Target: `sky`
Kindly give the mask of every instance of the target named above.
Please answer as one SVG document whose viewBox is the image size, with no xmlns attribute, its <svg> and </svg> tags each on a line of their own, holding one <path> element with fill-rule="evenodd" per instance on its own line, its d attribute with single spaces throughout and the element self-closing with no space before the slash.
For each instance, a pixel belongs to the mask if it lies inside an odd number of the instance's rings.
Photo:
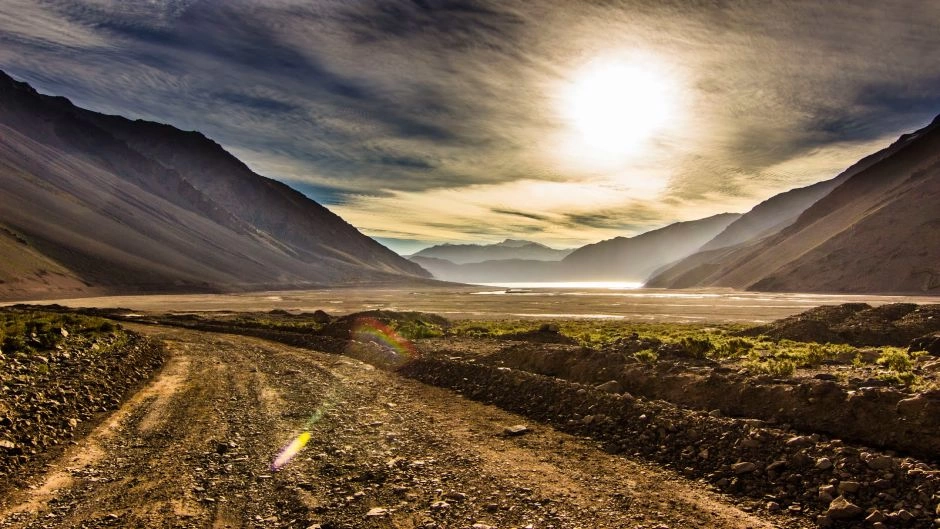
<svg viewBox="0 0 940 529">
<path fill-rule="evenodd" d="M 3 0 L 0 4 L 0 69 L 48 94 L 63 95 L 85 108 L 168 123 L 207 134 L 262 175 L 286 182 L 398 252 L 409 253 L 434 243 L 487 243 L 509 238 L 533 240 L 556 247 L 572 247 L 724 212 L 742 212 L 781 191 L 831 178 L 856 160 L 891 143 L 897 136 L 927 124 L 940 110 L 940 2 L 883 0 L 840 2 L 609 0 L 407 0 L 151 0 Z"/>
</svg>

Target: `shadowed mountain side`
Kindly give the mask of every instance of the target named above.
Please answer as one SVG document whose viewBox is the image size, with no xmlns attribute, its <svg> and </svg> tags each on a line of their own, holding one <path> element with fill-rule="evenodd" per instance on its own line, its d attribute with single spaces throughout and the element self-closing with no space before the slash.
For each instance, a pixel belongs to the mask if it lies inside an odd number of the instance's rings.
<svg viewBox="0 0 940 529">
<path fill-rule="evenodd" d="M 0 73 L 0 210 L 0 223 L 6 227 L 3 245 L 16 249 L 16 259 L 4 259 L 0 272 L 5 282 L 0 285 L 0 297 L 11 298 L 65 294 L 226 290 L 296 287 L 414 279 L 427 273 L 363 235 L 324 208 L 279 183 L 260 177 L 201 135 L 179 131 L 167 126 L 104 117 L 76 108 L 64 98 L 44 96 Z M 128 130 L 140 127 L 137 149 L 95 124 L 123 120 Z M 172 164 L 164 165 L 158 145 L 169 150 L 178 143 L 180 154 Z M 152 136 L 151 148 L 144 148 L 146 131 L 163 131 Z M 200 145 L 184 147 L 196 137 Z"/>
<path fill-rule="evenodd" d="M 557 250 L 535 242 L 520 240 L 507 239 L 500 243 L 487 245 L 467 244 L 446 244 L 429 247 L 416 253 L 412 257 L 444 259 L 454 264 L 480 263 L 485 261 L 514 259 L 517 260 L 559 261 L 574 251 L 570 249 Z"/>
<path fill-rule="evenodd" d="M 901 144 L 896 143 L 860 160 L 832 179 L 780 193 L 760 203 L 731 224 L 717 236 L 702 247 L 700 251 L 706 251 L 729 247 L 755 240 L 778 232 L 795 222 L 799 215 L 848 179 L 888 156 L 900 148 Z"/>
<path fill-rule="evenodd" d="M 509 260 L 494 260 L 477 263 L 458 264 L 442 259 L 430 258 L 416 255 L 410 258 L 434 274 L 436 278 L 449 281 L 481 283 L 514 282 L 605 281 L 643 282 L 652 272 L 693 252 L 713 237 L 740 215 L 734 214 L 722 214 L 700 220 L 677 223 L 630 238 L 621 237 L 586 246 L 576 250 L 563 260 L 557 262 L 513 259 Z"/>
<path fill-rule="evenodd" d="M 940 188 L 940 118 L 930 125 L 912 134 L 902 136 L 881 159 L 855 174 L 810 207 L 789 227 L 755 242 L 708 256 L 696 256 L 653 279 L 650 285 L 659 287 L 719 286 L 757 290 L 792 291 L 910 293 L 940 293 Z"/>
<path fill-rule="evenodd" d="M 111 116 L 78 109 L 80 115 L 126 142 L 134 149 L 160 161 L 162 165 L 174 169 L 197 189 L 223 208 L 234 213 L 237 217 L 286 245 L 302 260 L 332 258 L 393 273 L 426 275 L 425 272 L 369 237 L 364 237 L 358 230 L 324 207 L 283 183 L 254 174 L 246 165 L 226 151 L 218 144 L 197 132 L 184 132 L 168 125 L 139 120 L 132 121 L 120 116 Z"/>
</svg>

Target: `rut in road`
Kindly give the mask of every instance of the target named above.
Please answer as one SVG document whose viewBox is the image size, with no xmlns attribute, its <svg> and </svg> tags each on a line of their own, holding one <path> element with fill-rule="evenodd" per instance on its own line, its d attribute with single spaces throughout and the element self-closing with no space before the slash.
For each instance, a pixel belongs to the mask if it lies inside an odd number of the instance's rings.
<svg viewBox="0 0 940 529">
<path fill-rule="evenodd" d="M 452 392 L 420 384 L 345 357 L 311 352 L 253 338 L 141 326 L 134 329 L 164 340 L 171 357 L 162 372 L 86 438 L 68 449 L 31 488 L 15 491 L 0 505 L 0 527 L 24 528 L 57 527 L 290 527 L 460 528 L 479 523 L 501 528 L 653 528 L 658 527 L 769 528 L 775 525 L 738 510 L 731 502 L 665 470 L 601 452 L 594 443 L 530 423 L 529 434 L 505 437 L 503 428 L 526 421 L 520 416 L 465 399 Z M 311 437 L 304 450 L 276 472 L 270 468 L 275 456 L 308 425 Z M 313 425 L 309 418 L 319 410 L 323 417 Z"/>
</svg>

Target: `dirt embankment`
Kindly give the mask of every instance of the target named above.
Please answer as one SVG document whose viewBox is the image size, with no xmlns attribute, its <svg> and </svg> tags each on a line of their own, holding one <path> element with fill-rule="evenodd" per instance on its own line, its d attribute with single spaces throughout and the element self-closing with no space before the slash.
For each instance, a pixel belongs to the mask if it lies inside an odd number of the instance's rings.
<svg viewBox="0 0 940 529">
<path fill-rule="evenodd" d="M 400 373 L 426 383 L 450 388 L 467 396 L 543 421 L 569 432 L 602 440 L 611 452 L 642 455 L 693 477 L 701 477 L 723 490 L 753 497 L 756 505 L 771 511 L 785 509 L 792 513 L 807 515 L 821 526 L 859 523 L 863 517 L 872 516 L 908 527 L 934 528 L 934 511 L 940 498 L 940 470 L 921 462 L 843 444 L 819 435 L 801 436 L 787 430 L 772 428 L 757 420 L 732 419 L 679 408 L 664 402 L 636 399 L 626 394 L 610 393 L 588 386 L 513 369 L 450 360 L 422 359 L 401 368 Z M 841 508 L 843 500 L 859 509 Z"/>
<path fill-rule="evenodd" d="M 848 303 L 840 305 L 816 307 L 793 316 L 781 319 L 766 325 L 753 327 L 742 334 L 750 336 L 764 335 L 776 340 L 787 339 L 796 341 L 826 343 L 842 343 L 860 346 L 906 346 L 915 339 L 940 331 L 940 304 L 895 303 L 873 307 L 865 303 Z"/>
<path fill-rule="evenodd" d="M 638 396 L 669 401 L 678 405 L 704 410 L 719 410 L 726 415 L 754 418 L 792 426 L 798 430 L 823 433 L 872 446 L 896 450 L 923 458 L 935 459 L 940 453 L 940 392 L 913 394 L 888 387 L 853 387 L 830 380 L 810 379 L 776 379 L 747 377 L 717 365 L 696 365 L 692 362 L 663 361 L 651 366 L 620 354 L 559 345 L 535 345 L 519 343 L 478 359 L 484 363 L 555 377 L 590 385 L 599 385 L 613 380 L 622 388 Z"/>
<path fill-rule="evenodd" d="M 24 341 L 22 350 L 0 352 L 0 456 L 0 491 L 18 483 L 56 454 L 60 446 L 86 433 L 109 412 L 118 408 L 124 399 L 164 363 L 163 349 L 158 343 L 131 332 L 116 330 L 110 333 L 90 336 L 74 332 L 70 335 L 64 327 L 54 330 L 61 337 L 53 344 L 34 332 Z"/>
</svg>

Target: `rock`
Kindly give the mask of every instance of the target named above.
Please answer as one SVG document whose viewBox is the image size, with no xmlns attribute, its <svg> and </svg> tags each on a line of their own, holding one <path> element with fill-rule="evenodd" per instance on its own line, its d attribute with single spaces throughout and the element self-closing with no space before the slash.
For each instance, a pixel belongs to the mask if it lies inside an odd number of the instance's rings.
<svg viewBox="0 0 940 529">
<path fill-rule="evenodd" d="M 471 529 L 495 529 L 495 527 L 485 523 L 479 522 L 472 524 Z"/>
<path fill-rule="evenodd" d="M 614 380 L 609 381 L 604 383 L 597 386 L 596 385 L 596 389 L 609 393 L 615 393 L 617 394 L 622 393 L 623 389 L 621 385 L 618 381 Z"/>
<path fill-rule="evenodd" d="M 452 506 L 451 505 L 444 501 L 440 500 L 434 502 L 430 505 L 430 509 L 435 510 L 444 510 L 448 509 Z"/>
<path fill-rule="evenodd" d="M 0 439 L 0 448 L 8 450 L 12 450 L 11 451 L 16 449 L 16 444 L 8 440 L 4 440 Z"/>
<path fill-rule="evenodd" d="M 885 522 L 886 518 L 883 513 L 875 509 L 869 516 L 865 518 L 865 522 L 872 523 Z"/>
<path fill-rule="evenodd" d="M 832 468 L 833 464 L 829 458 L 823 457 L 817 460 L 815 464 L 815 468 L 821 470 L 827 470 Z"/>
<path fill-rule="evenodd" d="M 511 426 L 505 428 L 503 432 L 506 436 L 518 436 L 523 435 L 530 432 L 529 428 L 525 425 L 520 424 Z"/>
<path fill-rule="evenodd" d="M 815 442 L 811 437 L 807 436 L 798 436 L 790 438 L 785 442 L 786 446 L 794 448 L 804 448 L 815 445 Z"/>
<path fill-rule="evenodd" d="M 894 459 L 888 456 L 884 456 L 868 455 L 868 458 L 863 452 L 862 458 L 871 469 L 878 470 L 889 470 L 894 467 L 895 463 Z"/>
<path fill-rule="evenodd" d="M 823 528 L 832 527 L 833 523 L 831 518 L 825 515 L 817 516 L 816 521 L 817 526 Z"/>
<path fill-rule="evenodd" d="M 828 509 L 825 514 L 828 517 L 833 520 L 849 520 L 857 518 L 864 513 L 864 510 L 858 506 L 850 502 L 843 496 L 839 496 L 831 502 Z"/>
<path fill-rule="evenodd" d="M 380 507 L 376 507 L 371 509 L 366 513 L 365 517 L 383 517 L 388 515 L 390 511 L 386 508 Z"/>
<path fill-rule="evenodd" d="M 838 491 L 841 493 L 857 493 L 861 488 L 861 483 L 854 481 L 843 481 L 838 484 Z"/>
<path fill-rule="evenodd" d="M 445 498 L 455 501 L 461 501 L 466 500 L 467 496 L 465 493 L 452 491 L 444 495 Z"/>
<path fill-rule="evenodd" d="M 904 509 L 902 509 L 897 512 L 897 518 L 903 522 L 907 522 L 911 521 L 914 517 L 912 513 Z"/>
<path fill-rule="evenodd" d="M 923 336 L 912 341 L 909 346 L 908 350 L 909 352 L 924 351 L 934 356 L 940 356 L 940 332 L 932 335 Z"/>
<path fill-rule="evenodd" d="M 744 474 L 754 472 L 757 468 L 755 464 L 751 462 L 739 462 L 731 465 L 731 470 L 736 474 Z"/>
<path fill-rule="evenodd" d="M 775 511 L 779 511 L 781 507 L 780 504 L 774 501 L 770 501 L 765 504 L 765 508 L 769 511 L 773 512 Z"/>
</svg>

